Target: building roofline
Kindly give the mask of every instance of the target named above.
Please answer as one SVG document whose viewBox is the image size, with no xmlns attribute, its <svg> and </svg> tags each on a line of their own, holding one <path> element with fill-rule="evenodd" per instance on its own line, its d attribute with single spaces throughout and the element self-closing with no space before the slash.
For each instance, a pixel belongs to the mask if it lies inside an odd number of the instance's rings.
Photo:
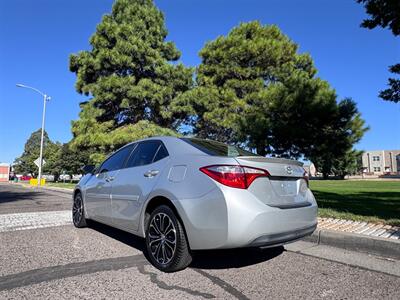
<svg viewBox="0 0 400 300">
<path fill-rule="evenodd" d="M 388 150 L 363 150 L 363 153 L 372 152 L 400 152 L 400 149 L 392 149 Z"/>
</svg>

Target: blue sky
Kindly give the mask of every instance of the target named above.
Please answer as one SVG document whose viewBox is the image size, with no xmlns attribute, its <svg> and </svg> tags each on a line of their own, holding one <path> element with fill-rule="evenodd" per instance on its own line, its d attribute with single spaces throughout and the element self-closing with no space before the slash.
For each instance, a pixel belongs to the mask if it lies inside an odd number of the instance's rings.
<svg viewBox="0 0 400 300">
<path fill-rule="evenodd" d="M 245 21 L 258 20 L 265 24 L 276 24 L 293 40 L 300 45 L 300 52 L 309 52 L 314 60 L 320 77 L 328 81 L 336 90 L 339 98 L 352 97 L 358 104 L 359 109 L 371 129 L 356 147 L 360 149 L 400 149 L 400 105 L 381 101 L 377 96 L 379 90 L 385 87 L 390 74 L 387 70 L 388 66 L 400 61 L 400 39 L 393 36 L 389 30 L 379 29 L 369 30 L 358 27 L 360 23 L 366 16 L 363 7 L 351 0 L 324 1 L 320 0 L 305 1 L 285 0 L 163 0 L 155 3 L 164 13 L 169 34 L 168 39 L 174 41 L 182 53 L 181 59 L 186 65 L 195 66 L 200 62 L 198 52 L 207 41 L 228 33 L 233 26 Z M 53 97 L 48 105 L 46 127 L 51 139 L 66 142 L 71 139 L 70 126 L 72 120 L 78 118 L 79 104 L 85 98 L 74 91 L 75 75 L 68 70 L 68 58 L 71 53 L 90 48 L 88 41 L 102 15 L 110 11 L 113 0 L 14 0 L 0 2 L 0 162 L 11 162 L 22 153 L 24 144 L 30 133 L 41 127 L 42 99 L 35 92 L 15 87 L 16 82 L 37 87 Z"/>
</svg>

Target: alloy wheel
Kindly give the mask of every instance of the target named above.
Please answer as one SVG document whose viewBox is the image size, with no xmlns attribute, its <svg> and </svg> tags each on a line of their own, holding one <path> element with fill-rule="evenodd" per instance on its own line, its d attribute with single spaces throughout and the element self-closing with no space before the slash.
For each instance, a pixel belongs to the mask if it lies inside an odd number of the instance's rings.
<svg viewBox="0 0 400 300">
<path fill-rule="evenodd" d="M 79 224 L 83 216 L 83 204 L 81 196 L 79 194 L 75 197 L 73 205 L 73 221 L 75 225 Z"/>
<path fill-rule="evenodd" d="M 150 222 L 148 236 L 150 238 L 148 242 L 151 254 L 158 263 L 162 265 L 166 265 L 171 262 L 174 257 L 176 250 L 177 237 L 176 236 L 176 229 L 174 224 L 170 217 L 166 214 L 161 212 L 154 215 Z"/>
</svg>

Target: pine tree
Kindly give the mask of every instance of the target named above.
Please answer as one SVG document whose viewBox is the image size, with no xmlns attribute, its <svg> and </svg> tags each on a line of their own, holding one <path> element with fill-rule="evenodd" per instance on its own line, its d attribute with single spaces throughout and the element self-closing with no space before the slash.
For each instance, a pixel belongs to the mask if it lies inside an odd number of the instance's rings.
<svg viewBox="0 0 400 300">
<path fill-rule="evenodd" d="M 93 145 L 106 151 L 117 146 L 108 141 L 101 140 L 102 136 L 111 136 L 114 130 L 119 129 L 118 134 L 132 134 L 120 140 L 132 140 L 133 136 L 140 136 L 140 132 L 133 134 L 135 130 L 135 124 L 148 124 L 153 127 L 151 131 L 165 133 L 162 128 L 170 129 L 169 133 L 176 129 L 178 114 L 171 109 L 171 102 L 178 96 L 189 89 L 192 84 L 192 69 L 187 68 L 178 62 L 180 53 L 172 42 L 166 40 L 167 34 L 162 13 L 155 7 L 152 0 L 117 0 L 113 6 L 111 13 L 104 16 L 90 40 L 91 50 L 71 55 L 70 60 L 70 70 L 77 75 L 76 89 L 79 93 L 92 97 L 88 104 L 83 105 L 79 120 L 73 123 L 72 128 L 75 138 L 73 145 L 85 147 Z M 91 138 L 87 133 L 86 128 L 91 128 Z M 86 143 L 88 137 L 91 141 Z"/>
</svg>

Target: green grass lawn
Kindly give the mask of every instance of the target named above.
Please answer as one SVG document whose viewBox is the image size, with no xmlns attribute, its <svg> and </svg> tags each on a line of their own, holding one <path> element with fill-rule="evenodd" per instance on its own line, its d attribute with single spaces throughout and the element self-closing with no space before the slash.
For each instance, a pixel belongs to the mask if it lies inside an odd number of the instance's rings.
<svg viewBox="0 0 400 300">
<path fill-rule="evenodd" d="M 74 188 L 76 184 L 77 183 L 71 183 L 55 182 L 49 182 L 45 184 L 47 185 L 45 186 L 54 187 L 59 187 L 63 188 L 74 189 Z"/>
<path fill-rule="evenodd" d="M 362 181 L 336 180 L 316 180 L 310 182 L 310 187 L 316 197 L 319 207 L 319 217 L 329 217 L 361 221 L 366 221 L 394 225 L 400 225 L 400 181 L 376 181 L 366 180 Z"/>
</svg>

